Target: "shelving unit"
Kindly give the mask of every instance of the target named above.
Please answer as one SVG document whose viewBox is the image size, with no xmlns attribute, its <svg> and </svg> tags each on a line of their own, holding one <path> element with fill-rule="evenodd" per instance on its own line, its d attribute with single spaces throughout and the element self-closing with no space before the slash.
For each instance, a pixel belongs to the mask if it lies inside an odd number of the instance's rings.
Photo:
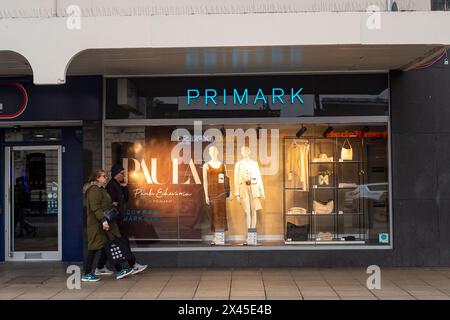
<svg viewBox="0 0 450 320">
<path fill-rule="evenodd" d="M 346 193 L 356 189 L 360 185 L 364 184 L 366 160 L 364 156 L 364 138 L 348 138 L 352 146 L 354 160 L 346 161 L 336 161 L 340 156 L 340 151 L 345 138 L 303 137 L 299 139 L 295 137 L 285 137 L 283 141 L 283 202 L 285 234 L 285 244 L 364 244 L 366 240 L 365 227 L 367 216 L 367 208 L 364 200 L 359 197 L 346 202 Z M 287 149 L 294 140 L 309 141 L 308 166 L 308 187 L 306 192 L 303 188 L 292 187 L 292 182 L 287 180 L 286 163 Z M 308 238 L 303 241 L 294 241 L 287 239 L 287 223 L 294 218 L 298 221 L 297 225 L 309 224 Z M 328 201 L 333 199 L 334 205 L 333 212 L 328 214 L 319 214 L 314 212 L 313 207 L 314 201 Z M 307 209 L 307 214 L 287 214 L 292 205 L 287 206 L 287 201 L 303 203 L 301 207 Z M 330 232 L 333 240 L 317 240 L 318 232 Z M 333 161 L 312 161 L 322 153 L 333 159 Z M 328 184 L 323 181 L 317 181 L 320 173 L 328 175 L 327 180 Z M 355 240 L 347 241 L 340 240 L 347 236 L 352 236 Z M 354 184 L 355 187 L 351 186 L 339 187 L 340 183 Z M 295 198 L 303 198 L 299 201 Z"/>
</svg>

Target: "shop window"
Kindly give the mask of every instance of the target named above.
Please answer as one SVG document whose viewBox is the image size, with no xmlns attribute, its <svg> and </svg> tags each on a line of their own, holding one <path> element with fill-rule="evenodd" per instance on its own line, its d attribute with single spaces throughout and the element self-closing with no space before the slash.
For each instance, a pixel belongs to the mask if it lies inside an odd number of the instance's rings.
<svg viewBox="0 0 450 320">
<path fill-rule="evenodd" d="M 186 127 L 168 126 L 105 126 L 105 162 L 107 169 L 119 161 L 126 169 L 130 198 L 124 222 L 126 232 L 135 247 L 149 248 L 165 246 L 198 246 L 223 245 L 232 247 L 249 246 L 346 246 L 390 246 L 389 172 L 387 124 L 340 124 L 305 124 L 300 132 L 300 126 L 286 125 L 250 125 Z"/>
</svg>

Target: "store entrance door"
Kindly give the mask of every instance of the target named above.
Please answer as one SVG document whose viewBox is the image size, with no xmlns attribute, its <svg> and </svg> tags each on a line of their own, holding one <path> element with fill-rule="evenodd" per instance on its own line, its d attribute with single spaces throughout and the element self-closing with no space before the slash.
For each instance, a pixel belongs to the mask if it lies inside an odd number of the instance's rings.
<svg viewBox="0 0 450 320">
<path fill-rule="evenodd" d="M 61 260 L 61 146 L 13 146 L 5 148 L 5 202 L 6 206 L 5 223 L 6 237 L 5 246 L 6 260 L 14 261 L 33 260 Z"/>
</svg>

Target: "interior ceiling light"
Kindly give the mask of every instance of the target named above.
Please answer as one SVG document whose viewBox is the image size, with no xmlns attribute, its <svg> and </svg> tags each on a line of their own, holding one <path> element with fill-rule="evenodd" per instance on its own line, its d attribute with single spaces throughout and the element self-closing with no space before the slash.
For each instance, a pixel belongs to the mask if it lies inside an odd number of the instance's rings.
<svg viewBox="0 0 450 320">
<path fill-rule="evenodd" d="M 298 138 L 300 138 L 307 130 L 307 128 L 302 125 L 300 129 L 297 131 L 296 136 Z"/>
<path fill-rule="evenodd" d="M 328 127 L 325 131 L 324 130 L 323 136 L 326 138 L 329 133 L 334 130 L 333 127 L 329 126 Z"/>
</svg>

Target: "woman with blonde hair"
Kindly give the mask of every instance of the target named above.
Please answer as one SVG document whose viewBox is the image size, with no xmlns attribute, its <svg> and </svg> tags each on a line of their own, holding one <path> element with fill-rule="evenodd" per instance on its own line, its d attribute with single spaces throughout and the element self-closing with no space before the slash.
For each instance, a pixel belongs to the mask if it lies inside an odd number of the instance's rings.
<svg viewBox="0 0 450 320">
<path fill-rule="evenodd" d="M 90 176 L 88 181 L 83 188 L 83 192 L 86 200 L 87 214 L 87 230 L 88 252 L 84 265 L 84 274 L 81 281 L 95 282 L 100 280 L 96 275 L 92 273 L 92 267 L 96 253 L 100 251 L 102 255 L 100 259 L 106 262 L 106 253 L 104 249 L 107 238 L 107 233 L 111 233 L 115 237 L 120 237 L 120 233 L 116 222 L 106 220 L 104 216 L 104 211 L 111 206 L 112 202 L 110 197 L 105 189 L 107 181 L 106 172 L 103 170 L 98 170 Z M 129 267 L 122 269 L 122 265 L 115 265 L 116 271 L 116 278 L 120 279 L 132 274 L 133 269 Z"/>
</svg>

